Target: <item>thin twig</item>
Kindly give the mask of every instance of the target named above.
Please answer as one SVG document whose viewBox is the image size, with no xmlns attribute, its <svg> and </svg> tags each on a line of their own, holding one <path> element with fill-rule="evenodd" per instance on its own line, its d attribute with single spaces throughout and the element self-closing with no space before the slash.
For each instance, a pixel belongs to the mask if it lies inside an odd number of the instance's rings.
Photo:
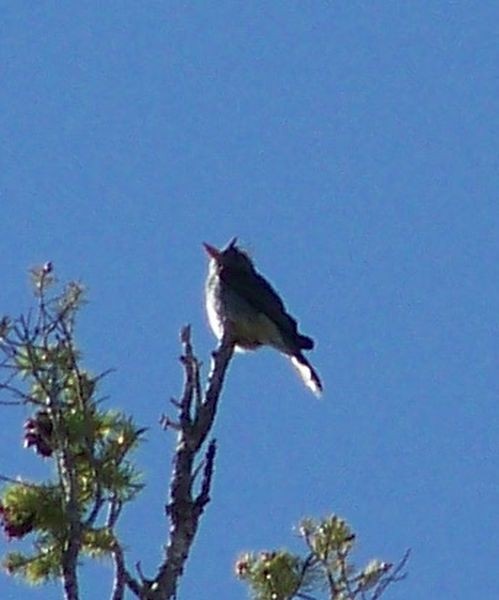
<svg viewBox="0 0 499 600">
<path fill-rule="evenodd" d="M 114 581 L 111 600 L 123 600 L 126 587 L 128 587 L 139 599 L 141 595 L 141 585 L 130 575 L 125 566 L 124 554 L 122 549 L 118 542 L 116 541 L 113 548 L 113 554 L 115 569 Z"/>
<path fill-rule="evenodd" d="M 216 454 L 216 440 L 214 439 L 210 441 L 206 454 L 203 472 L 203 478 L 201 484 L 201 490 L 195 501 L 195 507 L 199 517 L 205 506 L 211 498 L 209 497 L 214 470 L 214 462 Z"/>
<path fill-rule="evenodd" d="M 40 485 L 39 485 L 21 480 L 2 475 L 0 475 L 0 480 L 5 482 L 23 486 L 35 489 L 40 489 Z"/>
<path fill-rule="evenodd" d="M 407 549 L 402 558 L 394 569 L 385 577 L 380 581 L 375 590 L 370 600 L 378 600 L 389 585 L 396 582 L 404 580 L 407 576 L 407 573 L 402 573 L 409 559 L 411 552 L 411 548 Z"/>
</svg>

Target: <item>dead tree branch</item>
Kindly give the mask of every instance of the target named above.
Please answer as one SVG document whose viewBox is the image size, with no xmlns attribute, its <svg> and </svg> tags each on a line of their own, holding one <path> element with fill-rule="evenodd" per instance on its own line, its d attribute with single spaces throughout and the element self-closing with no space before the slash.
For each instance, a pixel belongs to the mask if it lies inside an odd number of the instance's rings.
<svg viewBox="0 0 499 600">
<path fill-rule="evenodd" d="M 170 522 L 170 535 L 165 558 L 154 580 L 143 580 L 141 592 L 139 597 L 145 600 L 169 600 L 176 597 L 177 586 L 196 535 L 201 515 L 209 501 L 216 453 L 216 440 L 211 438 L 200 463 L 198 459 L 213 426 L 226 372 L 234 351 L 234 346 L 229 334 L 224 337 L 213 355 L 207 386 L 203 395 L 200 379 L 200 365 L 192 349 L 190 327 L 184 327 L 181 333 L 183 352 L 181 359 L 185 374 L 184 390 L 181 400 L 173 403 L 178 409 L 178 422 L 174 423 L 168 418 L 162 419 L 165 427 L 177 430 L 178 440 L 175 454 L 172 479 L 170 485 L 170 498 L 165 510 Z M 194 486 L 199 478 L 199 486 Z"/>
</svg>

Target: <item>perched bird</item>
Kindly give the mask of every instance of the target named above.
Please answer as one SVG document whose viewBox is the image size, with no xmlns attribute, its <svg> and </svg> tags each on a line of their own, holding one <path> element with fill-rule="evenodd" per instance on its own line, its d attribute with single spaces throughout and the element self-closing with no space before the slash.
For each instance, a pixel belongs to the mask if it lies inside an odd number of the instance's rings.
<svg viewBox="0 0 499 600">
<path fill-rule="evenodd" d="M 225 249 L 220 250 L 204 242 L 206 251 L 210 257 L 209 272 L 206 283 L 206 307 L 211 328 L 218 339 L 222 338 L 227 326 L 238 350 L 254 350 L 261 346 L 268 345 L 288 356 L 307 386 L 318 396 L 322 391 L 322 384 L 315 370 L 303 354 L 301 350 L 311 350 L 315 344 L 312 339 L 299 333 L 296 320 L 289 315 L 280 297 L 267 280 L 257 272 L 249 256 L 235 244 L 238 238 L 234 238 Z"/>
</svg>

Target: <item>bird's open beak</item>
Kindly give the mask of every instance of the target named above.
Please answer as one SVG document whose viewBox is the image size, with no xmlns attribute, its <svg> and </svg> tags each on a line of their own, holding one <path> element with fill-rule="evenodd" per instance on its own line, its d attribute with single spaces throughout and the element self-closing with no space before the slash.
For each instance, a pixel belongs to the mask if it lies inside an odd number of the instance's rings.
<svg viewBox="0 0 499 600">
<path fill-rule="evenodd" d="M 220 250 L 206 243 L 203 243 L 204 248 L 211 258 L 217 260 L 220 258 L 221 254 Z"/>
</svg>

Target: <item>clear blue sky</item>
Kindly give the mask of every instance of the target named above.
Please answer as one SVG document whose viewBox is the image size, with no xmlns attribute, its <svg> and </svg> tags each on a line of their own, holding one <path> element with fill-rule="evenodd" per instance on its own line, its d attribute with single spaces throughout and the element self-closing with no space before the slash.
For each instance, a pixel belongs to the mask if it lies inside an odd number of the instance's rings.
<svg viewBox="0 0 499 600">
<path fill-rule="evenodd" d="M 498 163 L 499 97 L 497 28 L 499 9 L 494 2 L 119 2 L 6 2 L 1 13 L 2 91 L 0 98 L 1 312 L 17 313 L 28 305 L 27 267 L 51 259 L 61 279 L 78 278 L 88 284 L 90 301 L 80 318 L 80 339 L 89 369 L 117 368 L 103 386 L 110 407 L 122 407 L 151 430 L 139 458 L 148 486 L 138 503 L 127 511 L 122 528 L 131 564 L 140 559 L 146 574 L 156 569 L 167 529 L 162 514 L 174 438 L 160 431 L 156 422 L 182 384 L 177 333 L 182 324 L 192 322 L 198 352 L 207 361 L 215 342 L 206 324 L 202 295 L 206 264 L 201 241 L 221 245 L 237 234 L 318 346 L 310 356 L 326 384 L 325 399 L 318 401 L 305 389 L 285 359 L 270 351 L 235 357 L 216 423 L 219 451 L 213 495 L 182 585 L 180 599 L 243 600 L 247 590 L 232 577 L 232 565 L 239 551 L 297 545 L 291 527 L 302 517 L 340 513 L 360 536 L 359 562 L 373 556 L 395 561 L 411 546 L 410 578 L 385 596 L 403 600 L 499 598 L 499 416 L 499 241 Z M 36 476 L 44 472 L 38 461 L 21 447 L 22 409 L 4 409 L 0 474 Z M 57 599 L 59 588 L 27 590 L 0 575 L 0 596 L 10 600 Z M 107 598 L 106 568 L 92 568 L 85 581 L 86 598 Z M 16 548 L 1 540 L 0 550 Z"/>
</svg>

